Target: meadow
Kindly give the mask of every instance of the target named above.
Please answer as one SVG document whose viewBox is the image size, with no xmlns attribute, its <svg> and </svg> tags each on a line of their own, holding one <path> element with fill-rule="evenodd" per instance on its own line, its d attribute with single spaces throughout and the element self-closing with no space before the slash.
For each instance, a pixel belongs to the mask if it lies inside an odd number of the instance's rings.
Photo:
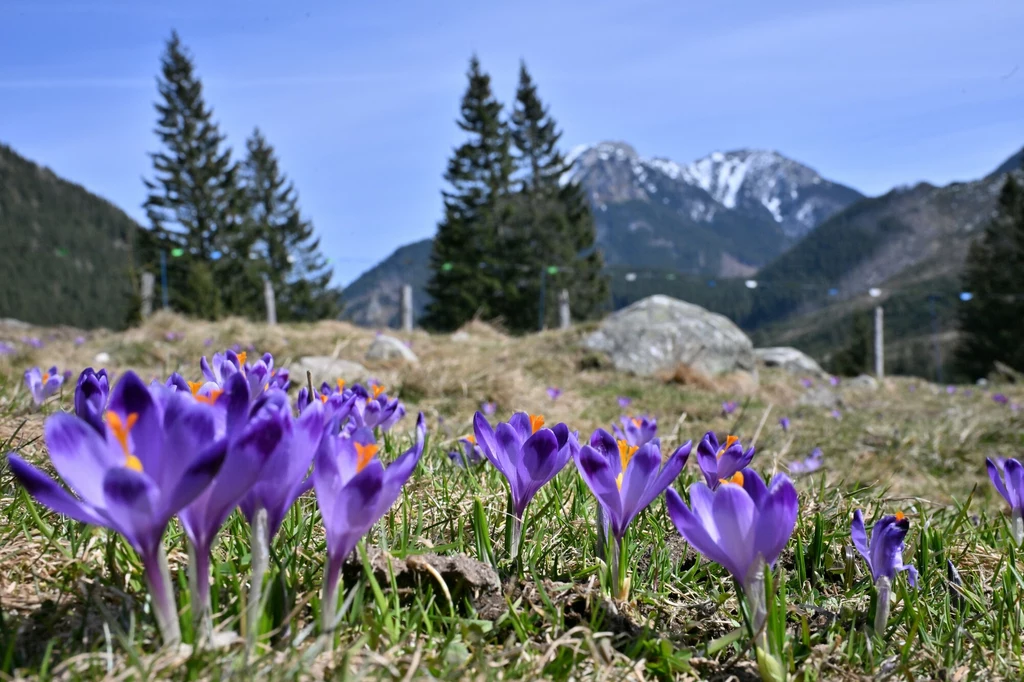
<svg viewBox="0 0 1024 682">
<path fill-rule="evenodd" d="M 423 412 L 428 429 L 423 454 L 401 494 L 342 567 L 340 625 L 326 636 L 317 627 L 324 607 L 320 589 L 327 543 L 315 495 L 306 492 L 290 510 L 272 546 L 254 652 L 245 654 L 247 584 L 251 571 L 250 530 L 238 511 L 222 527 L 214 552 L 210 595 L 217 646 L 195 644 L 183 529 L 175 519 L 164 536 L 185 645 L 163 648 L 137 554 L 119 534 L 60 517 L 32 500 L 4 464 L 0 472 L 0 673 L 4 679 L 603 679 L 762 680 L 735 583 L 723 568 L 699 555 L 676 531 L 661 494 L 630 526 L 623 561 L 627 590 L 614 596 L 597 546 L 595 498 L 572 462 L 540 490 L 527 511 L 520 557 L 507 557 L 507 485 L 492 465 L 458 466 L 451 456 L 483 403 L 493 403 L 492 424 L 523 411 L 577 431 L 582 444 L 596 428 L 610 429 L 622 415 L 654 415 L 665 456 L 692 439 L 695 449 L 672 487 L 683 496 L 700 475 L 695 448 L 705 433 L 734 434 L 757 452 L 749 466 L 766 478 L 789 470 L 800 500 L 795 530 L 768 579 L 770 601 L 763 635 L 778 663 L 777 680 L 1021 680 L 1024 585 L 1006 506 L 986 475 L 985 457 L 1017 457 L 1022 444 L 1024 390 L 1014 386 L 941 387 L 916 378 L 888 377 L 877 390 L 838 384 L 838 411 L 798 404 L 808 378 L 762 369 L 757 387 L 738 379 L 711 380 L 683 370 L 658 379 L 623 376 L 580 345 L 587 326 L 515 338 L 474 322 L 458 336 L 401 335 L 420 358 L 417 365 L 365 361 L 375 332 L 336 322 L 268 327 L 234 319 L 211 324 L 158 313 L 143 326 L 120 334 L 59 329 L 3 331 L 7 338 L 38 337 L 42 346 L 17 342 L 0 361 L 0 444 L 50 472 L 42 431 L 47 415 L 72 410 L 74 377 L 40 409 L 35 408 L 21 376 L 31 366 L 73 371 L 104 366 L 116 379 L 131 369 L 147 382 L 177 372 L 190 382 L 200 379 L 199 358 L 235 345 L 254 356 L 270 351 L 280 367 L 307 355 L 326 355 L 360 362 L 406 406 L 407 416 L 381 437 L 380 458 L 388 463 L 411 447 L 417 412 Z M 858 508 L 867 522 L 901 511 L 911 523 L 902 558 L 919 572 L 916 589 L 897 577 L 886 628 L 873 630 L 873 578 L 850 540 L 851 519 Z M 790 470 L 819 447 L 822 468 L 803 475 Z M 292 375 L 292 397 L 305 378 Z"/>
</svg>

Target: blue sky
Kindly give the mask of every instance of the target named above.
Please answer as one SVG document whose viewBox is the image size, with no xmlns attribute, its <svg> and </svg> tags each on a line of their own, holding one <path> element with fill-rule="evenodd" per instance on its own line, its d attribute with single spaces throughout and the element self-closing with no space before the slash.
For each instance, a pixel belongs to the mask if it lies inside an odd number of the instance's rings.
<svg viewBox="0 0 1024 682">
<path fill-rule="evenodd" d="M 349 282 L 400 245 L 432 235 L 441 212 L 440 193 L 446 158 L 461 138 L 455 124 L 469 56 L 477 52 L 502 101 L 512 100 L 520 57 L 525 59 L 564 133 L 564 147 L 610 139 L 630 142 L 641 154 L 688 162 L 717 149 L 773 148 L 869 195 L 921 180 L 940 183 L 983 176 L 1024 144 L 1024 3 L 1019 0 L 952 0 L 827 3 L 805 1 L 692 3 L 648 0 L 483 3 L 466 0 L 398 3 L 210 0 L 155 3 L 132 0 L 0 0 L 0 141 L 107 198 L 142 222 L 143 178 L 152 174 L 147 153 L 155 150 L 155 77 L 163 44 L 173 27 L 193 52 L 210 102 L 230 144 L 239 150 L 255 125 L 263 129 L 299 190 L 303 209 L 315 222 L 340 283 Z"/>
</svg>

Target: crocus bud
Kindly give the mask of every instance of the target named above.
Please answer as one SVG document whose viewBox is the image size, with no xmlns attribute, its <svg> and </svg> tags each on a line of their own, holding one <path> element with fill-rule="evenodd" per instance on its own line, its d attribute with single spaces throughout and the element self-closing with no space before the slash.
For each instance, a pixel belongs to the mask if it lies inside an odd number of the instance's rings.
<svg viewBox="0 0 1024 682">
<path fill-rule="evenodd" d="M 874 622 L 874 629 L 876 634 L 880 636 L 884 634 L 890 610 L 891 581 L 885 576 L 880 576 L 875 583 L 876 593 L 876 606 Z"/>
<path fill-rule="evenodd" d="M 787 682 L 787 675 L 780 661 L 764 649 L 760 647 L 756 647 L 756 656 L 761 679 L 765 682 Z"/>
</svg>

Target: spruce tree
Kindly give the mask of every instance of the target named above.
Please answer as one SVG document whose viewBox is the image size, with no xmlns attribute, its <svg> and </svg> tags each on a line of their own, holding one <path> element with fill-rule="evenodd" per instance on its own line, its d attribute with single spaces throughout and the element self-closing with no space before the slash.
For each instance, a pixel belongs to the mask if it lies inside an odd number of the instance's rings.
<svg viewBox="0 0 1024 682">
<path fill-rule="evenodd" d="M 329 287 L 332 273 L 319 250 L 319 239 L 315 237 L 312 223 L 301 216 L 297 192 L 281 171 L 273 148 L 257 127 L 247 142 L 247 155 L 242 167 L 242 175 L 249 211 L 249 231 L 252 235 L 255 269 L 260 278 L 265 277 L 272 283 L 275 292 L 278 320 L 283 321 L 308 321 L 336 317 L 339 313 L 339 293 Z"/>
<path fill-rule="evenodd" d="M 971 246 L 965 264 L 963 288 L 972 294 L 971 300 L 961 303 L 958 313 L 960 336 L 955 358 L 957 371 L 962 379 L 973 380 L 986 376 L 992 369 L 996 360 L 1024 372 L 1024 298 L 1024 192 L 1012 175 L 1008 175 L 999 197 L 997 213 L 984 232 Z"/>
<path fill-rule="evenodd" d="M 506 257 L 499 252 L 499 235 L 508 230 L 511 217 L 511 175 L 513 167 L 508 129 L 501 117 L 502 105 L 493 95 L 489 75 L 482 71 L 478 59 L 474 56 L 470 63 L 467 89 L 462 100 L 458 127 L 470 137 L 455 150 L 449 161 L 444 178 L 450 189 L 443 190 L 444 216 L 438 227 L 431 257 L 432 275 L 426 289 L 432 300 L 426 309 L 423 321 L 425 327 L 445 331 L 457 328 L 477 315 L 485 319 L 493 318 L 499 306 L 495 303 L 504 292 L 499 265 Z"/>
<path fill-rule="evenodd" d="M 211 303 L 207 282 L 193 282 L 190 276 L 200 272 L 200 279 L 213 278 L 213 296 L 235 314 L 256 314 L 250 290 L 254 284 L 248 266 L 250 238 L 246 231 L 244 196 L 238 184 L 238 169 L 205 101 L 201 82 L 195 72 L 194 62 L 175 31 L 168 41 L 162 60 L 158 88 L 160 100 L 155 106 L 158 113 L 156 133 L 164 149 L 151 154 L 155 178 L 144 181 L 149 193 L 144 204 L 159 249 L 168 254 L 169 284 L 173 307 L 188 314 L 213 317 L 220 304 Z"/>
<path fill-rule="evenodd" d="M 594 318 L 606 307 L 609 294 L 607 280 L 602 274 L 603 260 L 595 245 L 595 229 L 586 194 L 578 184 L 561 182 L 570 167 L 558 146 L 561 136 L 555 121 L 540 99 L 535 85 L 525 65 L 521 64 L 519 81 L 510 125 L 515 154 L 518 196 L 515 229 L 511 230 L 504 251 L 512 255 L 508 262 L 517 272 L 510 272 L 502 280 L 515 285 L 506 287 L 505 312 L 510 327 L 522 331 L 535 329 L 538 323 L 537 308 L 543 285 L 545 318 L 548 326 L 557 319 L 557 298 L 560 290 L 568 289 L 573 317 L 578 320 Z"/>
</svg>

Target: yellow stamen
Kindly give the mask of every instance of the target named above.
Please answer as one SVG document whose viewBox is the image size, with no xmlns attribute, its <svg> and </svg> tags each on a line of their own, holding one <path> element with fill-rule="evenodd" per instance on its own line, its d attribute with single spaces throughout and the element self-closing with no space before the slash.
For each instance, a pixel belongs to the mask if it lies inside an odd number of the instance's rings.
<svg viewBox="0 0 1024 682">
<path fill-rule="evenodd" d="M 638 446 L 629 445 L 626 440 L 617 440 L 621 465 L 621 471 L 616 480 L 619 489 L 621 490 L 624 475 L 629 463 L 638 450 Z"/>
<path fill-rule="evenodd" d="M 243 351 L 236 354 L 239 362 L 239 365 L 243 367 L 246 362 L 247 356 L 246 352 Z"/>
<path fill-rule="evenodd" d="M 338 378 L 336 383 L 339 391 L 343 391 L 346 384 L 346 380 Z"/>
<path fill-rule="evenodd" d="M 530 424 L 531 428 L 531 433 L 536 433 L 544 425 L 545 421 L 543 416 L 539 415 L 529 415 Z"/>
<path fill-rule="evenodd" d="M 372 460 L 378 451 L 379 447 L 375 444 L 366 444 L 354 443 L 357 454 L 357 472 L 362 471 Z"/>
<path fill-rule="evenodd" d="M 373 398 L 377 398 L 386 391 L 386 387 L 382 385 L 377 384 L 373 384 L 371 387 Z"/>
<path fill-rule="evenodd" d="M 192 382 L 187 382 L 193 396 L 197 396 L 199 391 L 204 384 L 201 382 Z"/>
<path fill-rule="evenodd" d="M 729 448 L 734 444 L 739 441 L 738 437 L 732 435 L 728 435 L 724 445 L 717 454 L 717 458 L 721 458 L 725 451 Z"/>
<path fill-rule="evenodd" d="M 138 413 L 133 413 L 129 414 L 126 420 L 122 421 L 120 415 L 112 411 L 107 411 L 105 414 L 108 427 L 110 428 L 121 447 L 125 456 L 125 466 L 130 469 L 137 472 L 143 472 L 142 462 L 134 455 L 130 451 L 128 440 L 129 433 L 136 423 L 138 419 Z"/>
<path fill-rule="evenodd" d="M 744 477 L 742 472 L 736 472 L 733 476 L 728 479 L 720 479 L 720 483 L 731 483 L 743 486 L 744 482 Z"/>
<path fill-rule="evenodd" d="M 200 402 L 211 405 L 215 403 L 216 401 L 224 392 L 222 389 L 213 389 L 207 396 L 196 394 L 195 399 Z"/>
<path fill-rule="evenodd" d="M 902 521 L 905 517 L 904 513 L 901 511 L 897 511 L 895 515 L 896 520 L 898 521 Z"/>
</svg>

